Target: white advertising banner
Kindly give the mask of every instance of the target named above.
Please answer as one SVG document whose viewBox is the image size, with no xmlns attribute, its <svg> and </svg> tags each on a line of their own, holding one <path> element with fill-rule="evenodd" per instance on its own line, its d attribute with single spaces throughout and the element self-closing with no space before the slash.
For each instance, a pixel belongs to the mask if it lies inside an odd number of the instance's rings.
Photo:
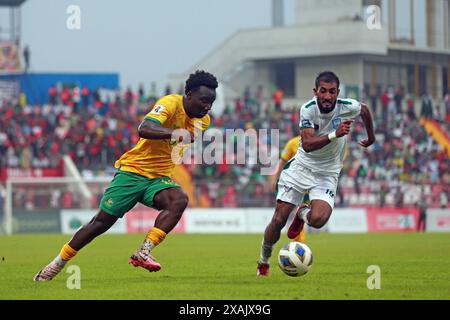
<svg viewBox="0 0 450 320">
<path fill-rule="evenodd" d="M 274 213 L 274 208 L 249 208 L 245 209 L 245 213 L 247 221 L 247 233 L 260 233 L 262 234 L 272 218 Z M 286 229 L 287 227 L 283 228 Z"/>
<path fill-rule="evenodd" d="M 185 221 L 185 233 L 258 233 L 263 234 L 274 213 L 274 208 L 245 208 L 238 209 L 232 208 L 224 209 L 189 209 L 184 213 Z M 326 225 L 320 229 L 308 228 L 308 232 L 320 232 L 363 233 L 368 231 L 366 213 L 364 209 L 335 209 L 330 219 Z M 293 215 L 292 213 L 281 233 L 286 233 L 292 221 Z"/>
<path fill-rule="evenodd" d="M 247 232 L 247 223 L 245 214 L 243 209 L 219 209 L 216 208 L 212 209 L 188 209 L 185 213 L 185 233 L 243 233 Z"/>
<path fill-rule="evenodd" d="M 333 210 L 333 211 L 329 220 L 326 225 L 329 232 L 336 233 L 364 233 L 368 232 L 368 227 L 365 209 L 343 209 L 337 208 Z"/>
<path fill-rule="evenodd" d="M 78 229 L 78 228 L 87 223 L 98 213 L 97 209 L 93 210 L 73 209 L 67 210 L 61 210 L 61 230 L 63 234 L 74 234 Z M 125 217 L 119 220 L 105 233 L 127 233 Z"/>
<path fill-rule="evenodd" d="M 449 232 L 450 230 L 450 209 L 428 209 L 427 212 L 426 227 L 426 231 L 439 232 Z"/>
</svg>

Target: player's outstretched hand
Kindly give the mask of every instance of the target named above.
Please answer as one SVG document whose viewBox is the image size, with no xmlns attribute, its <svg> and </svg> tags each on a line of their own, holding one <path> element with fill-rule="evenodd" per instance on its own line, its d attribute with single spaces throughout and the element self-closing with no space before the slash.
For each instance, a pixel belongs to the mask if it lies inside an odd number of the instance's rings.
<svg viewBox="0 0 450 320">
<path fill-rule="evenodd" d="M 336 137 L 341 137 L 347 135 L 350 131 L 351 126 L 353 122 L 353 120 L 346 120 L 341 123 L 336 131 Z"/>
<path fill-rule="evenodd" d="M 359 145 L 366 148 L 373 144 L 375 141 L 375 139 L 364 139 L 359 142 Z"/>
</svg>

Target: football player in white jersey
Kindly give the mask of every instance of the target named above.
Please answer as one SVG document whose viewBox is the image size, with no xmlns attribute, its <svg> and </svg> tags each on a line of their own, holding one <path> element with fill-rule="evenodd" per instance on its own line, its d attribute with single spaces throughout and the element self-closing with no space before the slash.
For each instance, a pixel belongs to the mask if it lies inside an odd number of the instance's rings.
<svg viewBox="0 0 450 320">
<path fill-rule="evenodd" d="M 269 275 L 269 260 L 272 254 L 273 246 L 279 239 L 281 231 L 285 225 L 290 214 L 302 201 L 304 194 L 309 193 L 311 206 L 304 206 L 298 211 L 290 229 L 290 234 L 302 231 L 305 222 L 315 228 L 321 228 L 328 220 L 332 212 L 339 176 L 342 166 L 346 142 L 346 136 L 350 131 L 354 118 L 360 115 L 367 132 L 367 139 L 360 141 L 359 145 L 366 148 L 373 144 L 375 140 L 372 117 L 367 106 L 353 99 L 338 99 L 340 80 L 332 71 L 325 71 L 318 75 L 315 82 L 314 98 L 303 105 L 300 111 L 300 127 L 301 143 L 295 157 L 287 163 L 279 178 L 278 185 L 277 203 L 273 217 L 265 231 L 256 275 L 265 276 Z"/>
</svg>

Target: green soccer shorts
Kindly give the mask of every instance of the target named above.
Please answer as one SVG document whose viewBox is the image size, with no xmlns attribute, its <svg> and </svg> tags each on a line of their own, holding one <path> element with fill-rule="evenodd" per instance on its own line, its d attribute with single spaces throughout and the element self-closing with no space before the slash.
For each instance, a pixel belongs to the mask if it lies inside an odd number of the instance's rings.
<svg viewBox="0 0 450 320">
<path fill-rule="evenodd" d="M 139 202 L 149 207 L 153 207 L 153 199 L 158 192 L 169 188 L 179 188 L 181 187 L 168 177 L 155 178 L 151 179 L 134 173 L 123 171 L 119 171 L 115 175 L 109 186 L 105 191 L 100 204 L 100 209 L 114 216 L 121 218 Z"/>
</svg>

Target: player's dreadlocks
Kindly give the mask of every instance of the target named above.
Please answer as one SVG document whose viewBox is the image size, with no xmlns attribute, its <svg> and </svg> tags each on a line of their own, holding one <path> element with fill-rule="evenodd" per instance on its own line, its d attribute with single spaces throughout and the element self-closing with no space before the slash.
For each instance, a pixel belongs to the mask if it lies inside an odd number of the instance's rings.
<svg viewBox="0 0 450 320">
<path fill-rule="evenodd" d="M 316 89 L 319 88 L 320 84 L 320 81 L 325 81 L 323 82 L 329 83 L 336 82 L 337 86 L 338 89 L 340 85 L 340 81 L 338 77 L 334 72 L 330 71 L 324 71 L 317 75 L 315 82 Z"/>
<path fill-rule="evenodd" d="M 201 86 L 205 86 L 209 88 L 214 90 L 218 87 L 218 83 L 216 77 L 213 75 L 209 73 L 202 70 L 198 70 L 194 72 L 196 73 L 190 74 L 190 75 L 186 82 L 185 89 L 185 94 L 189 94 L 188 93 L 196 90 Z"/>
</svg>

